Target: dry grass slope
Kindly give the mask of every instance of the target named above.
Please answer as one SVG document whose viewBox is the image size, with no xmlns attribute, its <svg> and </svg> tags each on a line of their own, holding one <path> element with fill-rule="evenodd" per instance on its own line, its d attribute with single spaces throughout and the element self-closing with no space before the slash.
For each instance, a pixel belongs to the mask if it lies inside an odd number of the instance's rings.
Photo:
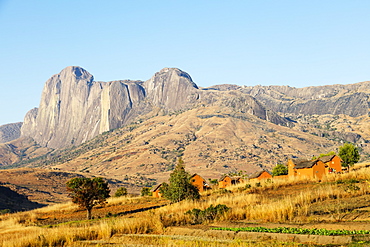
<svg viewBox="0 0 370 247">
<path fill-rule="evenodd" d="M 51 206 L 27 212 L 0 216 L 0 246 L 86 246 L 90 243 L 97 247 L 99 243 L 107 243 L 118 244 L 124 241 L 136 243 L 150 243 L 160 246 L 202 246 L 259 246 L 254 243 L 240 242 L 225 242 L 207 239 L 167 237 L 162 236 L 168 226 L 185 226 L 192 227 L 192 218 L 184 212 L 195 208 L 204 209 L 211 205 L 224 204 L 232 209 L 213 222 L 204 222 L 202 226 L 196 226 L 206 228 L 208 224 L 217 225 L 255 224 L 262 225 L 268 224 L 317 226 L 325 222 L 325 226 L 355 229 L 368 228 L 370 216 L 369 212 L 370 202 L 370 168 L 363 168 L 349 173 L 330 176 L 324 181 L 280 180 L 265 181 L 258 184 L 240 184 L 227 190 L 217 190 L 204 192 L 200 201 L 185 201 L 146 211 L 136 210 L 122 214 L 117 214 L 122 207 L 131 208 L 147 208 L 158 200 L 153 198 L 110 198 L 107 207 L 111 217 L 100 217 L 90 221 L 82 220 L 50 225 L 50 221 L 46 221 L 44 217 L 67 217 L 71 214 L 81 213 L 76 206 L 70 203 Z M 266 242 L 264 246 L 282 246 L 283 244 Z M 95 209 L 98 216 L 98 211 L 104 209 Z M 163 200 L 158 204 L 164 204 Z"/>
</svg>

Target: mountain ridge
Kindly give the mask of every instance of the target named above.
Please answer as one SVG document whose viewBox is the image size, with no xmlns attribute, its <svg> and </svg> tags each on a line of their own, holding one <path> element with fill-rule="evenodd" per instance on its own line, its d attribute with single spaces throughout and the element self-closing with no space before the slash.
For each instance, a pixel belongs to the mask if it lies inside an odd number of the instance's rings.
<svg viewBox="0 0 370 247">
<path fill-rule="evenodd" d="M 189 165 L 190 172 L 207 173 L 204 177 L 213 178 L 225 173 L 241 170 L 251 173 L 259 169 L 271 169 L 276 163 L 284 163 L 290 157 L 308 157 L 335 150 L 344 142 L 353 142 L 361 148 L 364 159 L 370 158 L 368 145 L 370 138 L 368 108 L 368 82 L 350 85 L 314 87 L 299 89 L 286 86 L 260 86 L 250 87 L 224 84 L 207 88 L 199 88 L 192 80 L 190 74 L 175 68 L 165 68 L 156 73 L 147 81 L 120 80 L 108 82 L 95 82 L 91 74 L 79 67 L 72 66 L 53 76 L 46 82 L 40 106 L 28 112 L 22 127 L 23 141 L 16 140 L 0 145 L 0 163 L 2 168 L 21 167 L 53 167 L 66 171 L 89 172 L 96 175 L 112 176 L 118 179 L 125 175 L 159 180 L 163 180 L 171 170 L 178 157 L 182 157 Z"/>
</svg>

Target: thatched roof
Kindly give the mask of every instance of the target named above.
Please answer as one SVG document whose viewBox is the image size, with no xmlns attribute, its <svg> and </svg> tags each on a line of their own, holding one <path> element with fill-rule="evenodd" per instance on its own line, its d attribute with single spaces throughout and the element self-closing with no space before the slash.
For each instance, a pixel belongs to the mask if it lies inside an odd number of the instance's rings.
<svg viewBox="0 0 370 247">
<path fill-rule="evenodd" d="M 249 179 L 252 179 L 257 178 L 262 174 L 265 172 L 266 172 L 271 175 L 268 171 L 263 170 L 261 171 L 256 172 L 251 175 L 250 175 Z"/>
<path fill-rule="evenodd" d="M 162 183 L 158 185 L 151 191 L 153 192 L 158 191 L 156 190 L 160 190 L 159 189 L 162 185 Z"/>
<path fill-rule="evenodd" d="M 294 168 L 297 169 L 307 168 L 311 168 L 319 161 L 317 158 L 316 160 L 304 161 L 297 164 L 296 165 Z"/>
<path fill-rule="evenodd" d="M 328 156 L 324 156 L 319 158 L 319 160 L 320 160 L 325 163 L 326 163 L 332 160 L 336 155 L 330 155 Z"/>
<path fill-rule="evenodd" d="M 228 177 L 233 181 L 237 181 L 243 178 L 240 176 L 236 176 L 224 175 L 218 180 L 220 181 L 224 180 L 227 176 Z"/>
</svg>

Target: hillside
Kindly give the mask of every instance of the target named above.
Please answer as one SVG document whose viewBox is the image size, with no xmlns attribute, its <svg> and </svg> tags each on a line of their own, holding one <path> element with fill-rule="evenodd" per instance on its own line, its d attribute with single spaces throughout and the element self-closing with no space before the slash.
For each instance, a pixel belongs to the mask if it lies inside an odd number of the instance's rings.
<svg viewBox="0 0 370 247">
<path fill-rule="evenodd" d="M 28 112 L 22 127 L 22 137 L 0 145 L 0 168 L 5 169 L 23 167 L 53 168 L 68 172 L 79 172 L 116 179 L 137 186 L 137 191 L 142 186 L 150 186 L 156 182 L 166 181 L 178 157 L 182 157 L 190 172 L 200 174 L 206 178 L 219 178 L 222 174 L 243 171 L 246 175 L 261 169 L 269 170 L 277 164 L 286 163 L 288 158 L 307 158 L 331 151 L 335 151 L 345 142 L 355 143 L 360 149 L 363 162 L 369 158 L 370 151 L 369 146 L 370 134 L 368 110 L 369 82 L 355 84 L 300 88 L 285 86 L 257 86 L 251 87 L 231 85 L 220 85 L 208 88 L 199 88 L 187 73 L 175 68 L 165 68 L 154 74 L 148 81 L 136 81 L 124 80 L 108 82 L 96 82 L 91 74 L 81 67 L 70 66 L 50 78 L 46 83 L 42 94 L 40 106 Z"/>
<path fill-rule="evenodd" d="M 30 201 L 27 197 L 16 192 L 4 186 L 0 186 L 0 195 L 1 193 L 0 202 L 0 213 L 7 212 L 15 212 L 31 210 L 45 206 L 45 205 Z"/>
<path fill-rule="evenodd" d="M 109 198 L 106 206 L 93 208 L 93 220 L 86 221 L 85 211 L 70 203 L 59 204 L 27 212 L 0 216 L 0 243 L 4 246 L 28 246 L 32 245 L 69 246 L 122 246 L 122 244 L 164 246 L 296 246 L 369 246 L 370 234 L 365 232 L 369 227 L 370 212 L 369 195 L 369 168 L 364 166 L 356 166 L 353 170 L 345 174 L 331 174 L 322 181 L 310 180 L 283 179 L 263 180 L 258 183 L 250 182 L 229 187 L 225 190 L 215 189 L 202 193 L 200 201 L 186 201 L 170 204 L 166 200 L 149 197 L 131 197 Z M 207 217 L 196 217 L 195 212 L 204 211 L 220 204 L 230 209 L 222 213 L 215 211 Z M 235 232 L 214 229 L 214 227 L 255 228 L 256 233 L 243 234 L 243 229 Z M 285 230 L 281 233 L 261 233 L 261 228 Z M 303 230 L 315 230 L 315 234 L 302 233 Z M 283 233 L 289 228 L 295 230 L 294 234 Z M 349 231 L 340 237 L 338 232 Z"/>
<path fill-rule="evenodd" d="M 260 86 L 262 85 L 252 86 L 222 85 L 217 85 L 210 88 L 222 91 L 237 90 L 250 95 L 254 97 L 267 107 L 276 112 L 310 115 L 323 115 L 328 114 L 337 115 L 344 114 L 353 117 L 365 116 L 368 115 L 369 109 L 370 81 L 352 84 L 342 85 L 331 85 L 311 87 L 298 88 L 287 86 Z"/>
<path fill-rule="evenodd" d="M 5 125 L 0 126 L 0 143 L 4 143 L 15 139 L 19 138 L 21 134 L 21 129 L 22 123 L 18 122 L 18 123 L 5 124 Z"/>
<path fill-rule="evenodd" d="M 18 197 L 14 196 L 9 196 L 14 199 L 1 198 L 1 203 L 3 200 L 11 202 L 16 201 L 17 207 L 3 207 L 15 210 L 21 210 L 23 207 L 28 210 L 33 208 L 51 204 L 62 203 L 70 201 L 66 188 L 66 182 L 75 177 L 91 177 L 92 175 L 88 173 L 84 173 L 64 172 L 56 170 L 28 168 L 23 168 L 17 169 L 0 170 L 0 180 L 3 190 L 7 189 L 11 189 L 14 194 L 20 194 Z M 106 178 L 113 194 L 118 187 L 126 187 L 129 193 L 137 192 L 137 188 L 133 181 L 125 182 L 118 180 Z M 20 198 L 26 196 L 30 201 Z M 31 208 L 29 205 L 37 205 Z"/>
<path fill-rule="evenodd" d="M 37 166 L 45 168 L 53 167 L 64 171 L 83 172 L 115 178 L 119 180 L 130 181 L 135 178 L 141 178 L 143 182 L 136 185 L 147 185 L 145 178 L 155 179 L 159 182 L 166 180 L 174 166 L 178 157 L 182 156 L 188 170 L 192 173 L 198 173 L 207 178 L 219 178 L 222 174 L 231 172 L 244 171 L 248 174 L 263 168 L 270 169 L 278 163 L 285 163 L 289 157 L 307 158 L 337 149 L 346 138 L 345 133 L 323 128 L 328 125 L 324 120 L 333 118 L 329 116 L 317 118 L 303 118 L 292 127 L 287 127 L 274 124 L 250 114 L 238 111 L 231 107 L 217 105 L 210 107 L 199 107 L 194 109 L 173 114 L 160 114 L 143 118 L 132 124 L 103 134 L 79 146 L 64 150 L 57 150 L 44 157 L 17 164 L 23 166 Z M 332 128 L 339 128 L 344 124 L 359 127 L 361 122 L 366 122 L 368 118 L 358 119 L 349 118 L 344 122 L 339 118 L 335 121 L 330 120 Z M 365 155 L 369 150 L 363 138 L 368 136 L 368 130 L 357 128 L 364 135 L 358 141 L 362 148 L 362 154 L 365 159 Z M 314 122 L 317 126 L 309 124 Z"/>
</svg>

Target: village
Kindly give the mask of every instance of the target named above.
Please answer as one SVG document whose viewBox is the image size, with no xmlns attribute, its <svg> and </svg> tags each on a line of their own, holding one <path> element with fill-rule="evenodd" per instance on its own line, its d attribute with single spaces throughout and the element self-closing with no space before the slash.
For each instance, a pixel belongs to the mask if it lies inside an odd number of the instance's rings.
<svg viewBox="0 0 370 247">
<path fill-rule="evenodd" d="M 233 185 L 249 182 L 257 182 L 262 180 L 275 179 L 287 179 L 292 178 L 313 179 L 322 180 L 325 175 L 336 173 L 341 173 L 345 170 L 342 167 L 342 159 L 334 154 L 320 157 L 312 160 L 302 159 L 288 159 L 286 166 L 288 173 L 289 174 L 274 176 L 268 171 L 264 170 L 258 171 L 252 174 L 246 179 L 241 176 L 223 175 L 217 182 L 216 188 L 224 189 Z M 212 189 L 212 186 L 200 174 L 193 174 L 190 178 L 190 183 L 192 184 L 201 192 Z M 162 185 L 162 183 L 154 187 L 152 191 L 152 196 L 156 198 L 161 198 L 162 196 L 160 189 Z"/>
</svg>

